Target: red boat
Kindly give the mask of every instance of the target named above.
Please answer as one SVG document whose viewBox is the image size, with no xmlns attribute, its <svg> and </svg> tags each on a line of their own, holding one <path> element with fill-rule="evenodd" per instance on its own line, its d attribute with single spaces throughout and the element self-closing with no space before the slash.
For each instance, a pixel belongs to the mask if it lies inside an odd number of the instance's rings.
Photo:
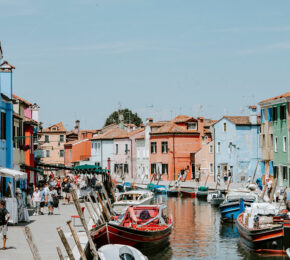
<svg viewBox="0 0 290 260">
<path fill-rule="evenodd" d="M 186 189 L 184 190 L 179 191 L 181 192 L 182 197 L 186 197 L 195 198 L 196 196 L 196 192 L 194 190 Z"/>
<path fill-rule="evenodd" d="M 104 245 L 109 244 L 121 244 L 133 246 L 139 249 L 150 249 L 160 245 L 161 244 L 167 244 L 172 230 L 172 220 L 165 215 L 166 205 L 149 205 L 147 206 L 130 206 L 124 215 L 110 222 L 97 227 L 91 230 L 91 234 L 96 245 L 99 248 Z"/>
</svg>

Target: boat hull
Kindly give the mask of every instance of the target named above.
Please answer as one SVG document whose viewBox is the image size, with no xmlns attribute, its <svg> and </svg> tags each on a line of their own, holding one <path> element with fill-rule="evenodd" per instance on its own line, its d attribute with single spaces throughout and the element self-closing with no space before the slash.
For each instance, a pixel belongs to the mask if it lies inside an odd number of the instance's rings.
<svg viewBox="0 0 290 260">
<path fill-rule="evenodd" d="M 224 202 L 224 198 L 214 198 L 210 201 L 211 205 L 215 206 L 219 206 Z"/>
<path fill-rule="evenodd" d="M 207 199 L 208 193 L 208 191 L 198 191 L 196 194 L 197 198 L 202 199 Z"/>
<path fill-rule="evenodd" d="M 153 197 L 149 197 L 151 198 L 147 198 L 141 201 L 131 201 L 127 203 L 116 203 L 116 201 L 113 205 L 113 210 L 114 210 L 116 214 L 120 214 L 126 209 L 130 206 L 148 205 L 153 201 Z"/>
<path fill-rule="evenodd" d="M 290 239 L 285 237 L 284 236 L 284 230 L 283 225 L 274 228 L 254 229 L 250 229 L 246 227 L 242 224 L 242 213 L 238 218 L 236 222 L 237 229 L 240 236 L 240 240 L 243 245 L 249 249 L 253 251 L 264 253 L 274 253 L 281 254 L 285 253 L 285 239 Z"/>
<path fill-rule="evenodd" d="M 98 248 L 104 245 L 109 244 L 114 244 L 118 243 L 135 247 L 141 250 L 147 250 L 167 243 L 172 230 L 172 225 L 169 225 L 166 229 L 158 231 L 148 231 L 138 230 L 121 226 L 115 224 L 107 223 L 109 224 L 104 224 L 99 227 L 92 230 L 91 233 L 93 239 Z"/>
<path fill-rule="evenodd" d="M 182 190 L 181 193 L 182 197 L 186 197 L 195 198 L 196 197 L 196 193 L 194 191 Z"/>
<path fill-rule="evenodd" d="M 237 217 L 245 210 L 240 207 L 240 202 L 238 201 L 236 202 L 229 202 L 221 204 L 220 207 L 221 217 L 222 221 L 227 222 L 231 222 L 231 223 L 235 222 L 237 218 Z M 244 205 L 246 206 L 250 206 L 251 204 L 252 203 L 245 202 Z"/>
</svg>

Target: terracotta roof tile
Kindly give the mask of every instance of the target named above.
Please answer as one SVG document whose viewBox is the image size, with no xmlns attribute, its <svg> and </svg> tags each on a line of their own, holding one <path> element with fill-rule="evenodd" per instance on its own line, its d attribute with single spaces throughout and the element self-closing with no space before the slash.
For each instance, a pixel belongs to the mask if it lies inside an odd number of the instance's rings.
<svg viewBox="0 0 290 260">
<path fill-rule="evenodd" d="M 145 134 L 142 134 L 142 135 L 136 138 L 135 140 L 140 140 L 145 139 Z"/>
<path fill-rule="evenodd" d="M 12 96 L 13 98 L 21 101 L 26 104 L 26 105 L 31 106 L 32 104 L 26 100 L 17 96 L 18 95 L 12 94 Z"/>
<path fill-rule="evenodd" d="M 160 127 L 164 125 L 170 121 L 158 121 L 156 122 L 149 123 L 149 126 L 152 127 Z"/>
<path fill-rule="evenodd" d="M 277 100 L 277 99 L 290 97 L 290 92 L 286 92 L 288 93 L 285 93 L 281 95 L 271 98 L 261 101 L 259 104 L 270 101 Z"/>
<path fill-rule="evenodd" d="M 179 123 L 181 123 L 186 122 L 195 118 L 185 115 L 180 115 L 176 117 L 170 122 Z"/>
<path fill-rule="evenodd" d="M 66 130 L 62 122 L 60 122 L 58 123 L 53 125 L 47 128 L 46 128 L 41 132 L 55 132 L 53 131 L 58 132 L 65 132 Z M 57 127 L 59 129 L 55 130 L 52 130 L 53 127 Z"/>
<path fill-rule="evenodd" d="M 112 128 L 114 129 L 107 130 L 105 133 L 97 135 L 90 140 L 97 140 L 112 139 L 127 138 L 129 137 L 128 132 L 122 129 L 118 128 Z"/>
<path fill-rule="evenodd" d="M 228 119 L 228 120 L 237 125 L 251 125 L 250 118 L 249 116 L 224 116 L 224 118 Z M 258 122 L 256 123 L 260 124 L 259 119 L 258 117 Z"/>
<path fill-rule="evenodd" d="M 204 127 L 209 127 L 217 122 L 219 120 L 205 119 L 204 120 Z"/>
<path fill-rule="evenodd" d="M 153 130 L 151 134 L 155 134 L 172 133 L 199 133 L 198 131 L 194 130 L 188 130 L 183 127 L 180 126 L 175 123 L 171 122 L 170 122 L 157 129 Z"/>
</svg>

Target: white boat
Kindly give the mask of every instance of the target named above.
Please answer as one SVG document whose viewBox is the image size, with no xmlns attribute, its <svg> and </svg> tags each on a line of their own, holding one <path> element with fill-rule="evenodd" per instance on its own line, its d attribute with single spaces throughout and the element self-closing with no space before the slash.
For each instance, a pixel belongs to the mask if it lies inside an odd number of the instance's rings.
<svg viewBox="0 0 290 260">
<path fill-rule="evenodd" d="M 117 201 L 113 203 L 113 209 L 115 213 L 119 215 L 120 214 L 125 211 L 126 211 L 127 207 L 133 205 L 133 206 L 140 205 L 146 205 L 150 204 L 153 199 L 154 194 L 151 192 L 147 190 L 133 190 L 127 192 L 121 193 L 117 196 L 116 200 Z"/>
<path fill-rule="evenodd" d="M 212 191 L 208 193 L 207 200 L 207 201 L 212 204 L 210 205 L 217 206 L 218 206 L 224 201 L 225 197 L 220 190 L 214 190 L 216 191 Z"/>
<path fill-rule="evenodd" d="M 98 251 L 98 255 L 100 260 L 114 260 L 112 259 L 119 260 L 117 259 L 124 260 L 148 260 L 148 258 L 142 254 L 139 250 L 130 246 L 118 244 L 109 244 L 101 247 Z"/>
</svg>

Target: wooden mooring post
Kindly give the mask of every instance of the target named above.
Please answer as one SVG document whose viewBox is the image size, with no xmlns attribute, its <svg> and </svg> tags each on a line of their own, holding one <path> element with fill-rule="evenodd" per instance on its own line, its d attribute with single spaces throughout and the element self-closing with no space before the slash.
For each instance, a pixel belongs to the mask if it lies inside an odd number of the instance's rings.
<svg viewBox="0 0 290 260">
<path fill-rule="evenodd" d="M 86 256 L 82 247 L 80 241 L 76 232 L 73 226 L 72 225 L 71 220 L 67 221 L 67 223 L 69 227 L 73 237 L 76 245 L 80 254 L 80 255 L 82 258 L 82 260 L 87 260 Z"/>
<path fill-rule="evenodd" d="M 25 227 L 24 229 L 24 233 L 29 246 L 34 260 L 41 260 L 41 259 L 38 249 L 35 244 L 33 240 L 33 237 L 31 231 L 29 227 Z"/>
<path fill-rule="evenodd" d="M 96 192 L 97 198 L 95 196 L 96 201 L 99 201 L 101 205 L 103 212 L 104 216 L 105 216 L 107 221 L 110 221 L 110 215 L 105 205 L 104 205 L 102 200 L 98 192 Z"/>
<path fill-rule="evenodd" d="M 58 246 L 56 247 L 58 255 L 60 260 L 64 260 L 64 258 L 62 254 L 61 250 Z"/>
<path fill-rule="evenodd" d="M 67 240 L 62 229 L 59 227 L 58 226 L 57 231 L 58 233 L 62 242 L 67 253 L 70 260 L 75 260 L 74 256 Z"/>
<path fill-rule="evenodd" d="M 97 200 L 95 196 L 96 204 L 96 206 L 93 202 L 90 196 L 88 194 L 87 197 L 96 215 L 98 216 L 99 220 L 98 219 L 100 225 L 101 224 L 106 222 L 102 214 L 102 212 L 100 208 Z"/>
<path fill-rule="evenodd" d="M 71 192 L 74 203 L 75 206 L 78 213 L 80 217 L 81 222 L 86 233 L 88 240 L 91 252 L 92 252 L 93 259 L 96 260 L 98 259 L 98 254 L 96 248 L 96 247 L 93 241 L 90 233 L 85 220 L 83 212 L 82 212 L 80 204 L 75 190 L 73 189 Z"/>
<path fill-rule="evenodd" d="M 92 212 L 89 205 L 86 201 L 84 201 L 85 207 L 86 207 L 88 212 L 90 216 L 90 217 L 94 223 L 96 225 L 97 225 L 97 221 L 96 221 L 95 217 Z"/>
</svg>

